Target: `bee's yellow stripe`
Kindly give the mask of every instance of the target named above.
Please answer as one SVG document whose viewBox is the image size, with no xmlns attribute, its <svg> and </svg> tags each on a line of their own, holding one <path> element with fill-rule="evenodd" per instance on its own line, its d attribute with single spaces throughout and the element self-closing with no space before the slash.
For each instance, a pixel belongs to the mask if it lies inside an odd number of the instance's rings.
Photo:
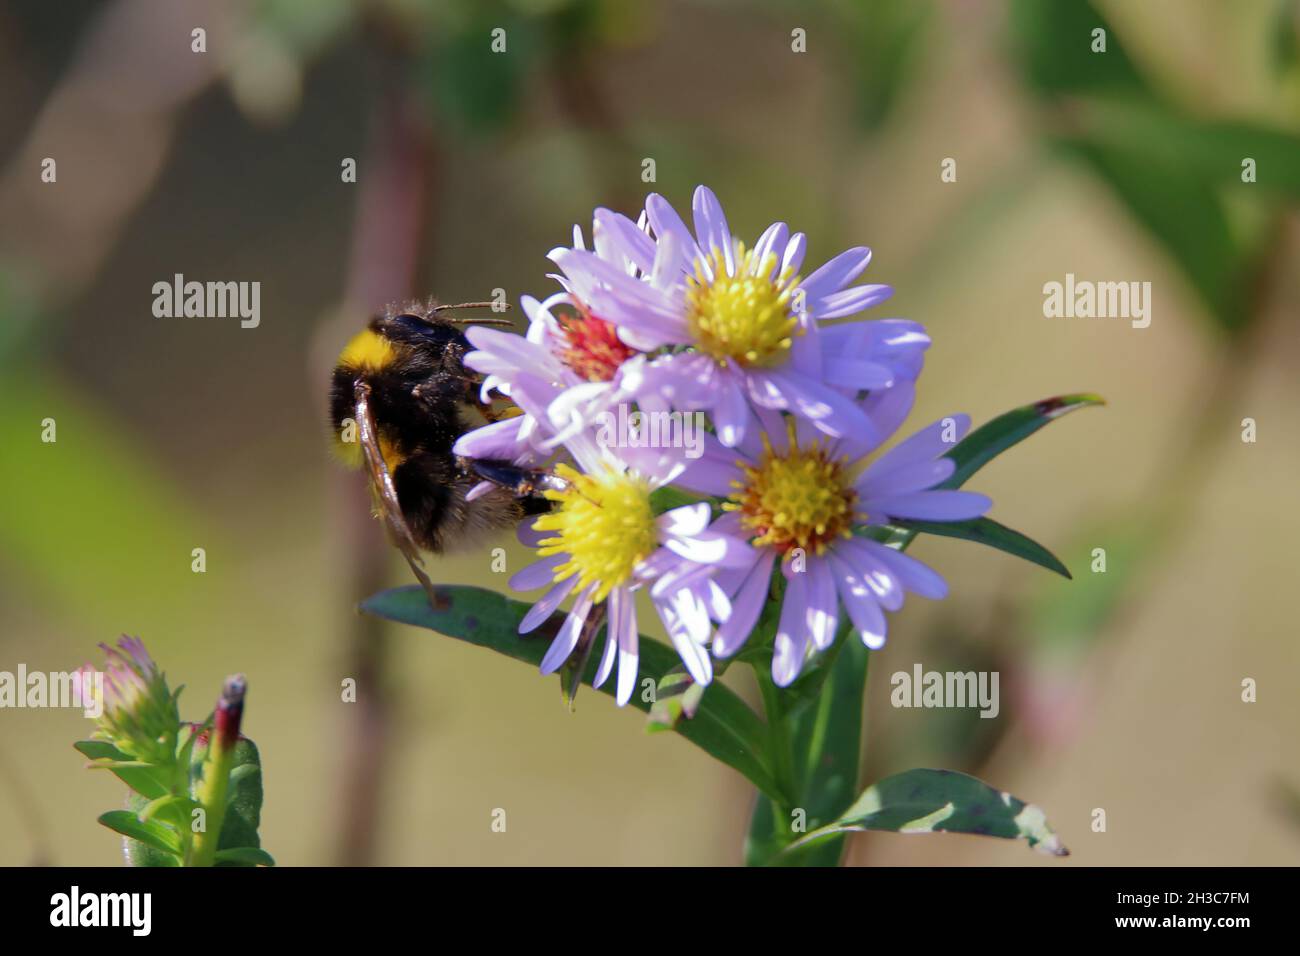
<svg viewBox="0 0 1300 956">
<path fill-rule="evenodd" d="M 350 468 L 360 468 L 364 463 L 364 457 L 361 446 L 357 440 L 355 426 L 348 426 L 348 435 L 346 439 L 340 434 L 334 435 L 333 448 L 338 458 Z M 391 475 L 407 459 L 400 447 L 381 433 L 378 442 L 381 455 Z"/>
<path fill-rule="evenodd" d="M 386 338 L 367 328 L 352 338 L 341 353 L 339 360 L 340 365 L 350 368 L 373 372 L 381 371 L 393 362 L 397 356 L 397 348 Z"/>
</svg>

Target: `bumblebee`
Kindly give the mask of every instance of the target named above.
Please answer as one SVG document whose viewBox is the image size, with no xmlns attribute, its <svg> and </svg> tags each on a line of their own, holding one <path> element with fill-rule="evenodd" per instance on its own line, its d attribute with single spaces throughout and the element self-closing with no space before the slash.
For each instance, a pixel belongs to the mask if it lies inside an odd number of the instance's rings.
<svg viewBox="0 0 1300 956">
<path fill-rule="evenodd" d="M 431 598 L 433 590 L 421 568 L 420 550 L 440 553 L 473 544 L 487 533 L 517 524 L 522 517 L 547 510 L 550 504 L 540 493 L 548 476 L 514 467 L 512 463 L 459 459 L 452 448 L 462 433 L 504 416 L 478 399 L 483 378 L 462 363 L 471 346 L 462 327 L 471 324 L 511 325 L 507 319 L 449 319 L 441 313 L 492 305 L 477 302 L 438 306 L 412 303 L 376 315 L 344 348 L 333 371 L 330 394 L 330 415 L 336 451 L 350 466 L 367 469 L 377 513 Z M 497 486 L 469 501 L 468 492 L 485 479 Z"/>
</svg>

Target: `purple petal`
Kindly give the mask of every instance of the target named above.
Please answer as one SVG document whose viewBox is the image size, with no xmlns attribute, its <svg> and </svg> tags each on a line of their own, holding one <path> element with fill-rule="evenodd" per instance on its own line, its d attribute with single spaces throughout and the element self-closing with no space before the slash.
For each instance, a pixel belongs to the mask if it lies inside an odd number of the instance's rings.
<svg viewBox="0 0 1300 956">
<path fill-rule="evenodd" d="M 814 557 L 809 559 L 806 570 L 807 592 L 806 625 L 815 647 L 823 651 L 833 643 L 838 625 L 838 599 L 834 580 L 828 563 L 824 558 Z"/>
<path fill-rule="evenodd" d="M 714 655 L 720 658 L 730 656 L 739 650 L 749 636 L 758 618 L 767 596 L 775 554 L 770 551 L 764 551 L 732 600 L 731 614 L 719 627 L 713 642 Z"/>
<path fill-rule="evenodd" d="M 577 576 L 573 575 L 558 582 L 537 601 L 521 621 L 518 630 L 520 634 L 529 633 L 548 618 L 551 614 L 573 589 L 576 584 Z"/>
<path fill-rule="evenodd" d="M 883 513 L 893 517 L 932 521 L 960 521 L 976 518 L 988 511 L 992 504 L 991 499 L 984 495 L 971 492 L 951 490 L 939 490 L 871 499 L 863 503 L 869 513 Z"/>
<path fill-rule="evenodd" d="M 664 535 L 689 536 L 699 534 L 708 526 L 710 515 L 709 505 L 705 502 L 678 507 L 661 514 L 656 520 L 657 527 Z"/>
<path fill-rule="evenodd" d="M 920 561 L 895 549 L 864 538 L 863 543 L 874 553 L 880 562 L 886 565 L 909 591 L 931 599 L 941 599 L 947 596 L 948 587 L 944 578 L 937 572 Z"/>
<path fill-rule="evenodd" d="M 713 411 L 713 420 L 719 440 L 728 447 L 735 447 L 743 440 L 746 429 L 752 416 L 740 385 L 733 376 L 723 376 L 720 382 L 720 388 Z"/>
<path fill-rule="evenodd" d="M 874 461 L 864 474 L 864 479 L 868 473 L 885 473 L 905 464 L 939 457 L 950 451 L 969 429 L 970 419 L 966 414 L 958 414 L 939 420 L 924 428 L 892 448 Z M 946 441 L 946 437 L 951 437 L 953 441 Z"/>
<path fill-rule="evenodd" d="M 734 249 L 729 228 L 721 206 L 715 194 L 705 186 L 698 186 L 693 196 L 692 205 L 697 238 L 706 257 L 716 250 L 723 254 L 727 274 L 735 275 Z"/>
<path fill-rule="evenodd" d="M 523 591 L 533 590 L 553 583 L 554 569 L 569 559 L 569 555 L 561 553 L 546 557 L 527 566 L 512 576 L 509 580 L 509 585 L 512 589 Z"/>
<path fill-rule="evenodd" d="M 573 607 L 560 630 L 548 649 L 540 665 L 540 673 L 549 674 L 561 667 L 575 649 L 584 624 L 591 609 L 593 588 L 589 586 L 577 598 Z"/>
<path fill-rule="evenodd" d="M 689 460 L 683 472 L 676 483 L 686 489 L 702 494 L 726 497 L 733 493 L 732 482 L 741 480 L 741 472 L 736 463 L 738 456 L 720 448 L 712 449 L 706 440 L 705 450 L 699 459 Z"/>
<path fill-rule="evenodd" d="M 658 194 L 651 194 L 647 197 L 646 206 L 647 217 L 661 248 L 666 240 L 671 235 L 681 263 L 681 271 L 689 271 L 699 251 L 695 238 L 688 227 L 668 201 Z"/>
<path fill-rule="evenodd" d="M 594 213 L 593 236 L 598 251 L 601 247 L 601 232 L 605 233 L 608 239 L 612 240 L 620 255 L 619 263 L 624 258 L 630 259 L 641 272 L 648 273 L 653 269 L 655 253 L 655 243 L 626 216 L 604 208 L 599 208 Z"/>
<path fill-rule="evenodd" d="M 915 401 L 915 384 L 911 380 L 897 380 L 890 388 L 873 392 L 862 402 L 862 410 L 875 424 L 880 435 L 889 436 L 896 432 L 910 413 Z M 863 451 L 872 450 L 876 446 L 864 444 Z"/>
<path fill-rule="evenodd" d="M 781 264 L 781 271 L 789 270 L 797 273 L 802 265 L 806 252 L 806 236 L 802 233 L 796 233 L 791 236 L 784 253 Z"/>
<path fill-rule="evenodd" d="M 674 646 L 691 676 L 699 684 L 706 685 L 711 682 L 713 674 L 712 661 L 704 644 L 708 639 L 711 627 L 706 608 L 689 589 L 681 589 L 673 595 L 669 604 L 655 602 L 656 609 Z"/>
<path fill-rule="evenodd" d="M 625 606 L 631 595 L 624 587 L 611 589 L 607 604 L 608 614 L 605 642 L 600 660 L 592 682 L 593 688 L 601 688 L 612 671 L 618 645 L 618 636 L 625 626 L 626 611 Z"/>
<path fill-rule="evenodd" d="M 706 531 L 693 536 L 668 538 L 664 542 L 665 547 L 686 560 L 705 565 L 734 566 L 746 566 L 754 560 L 754 550 L 746 543 L 726 534 L 710 531 Z"/>
<path fill-rule="evenodd" d="M 625 605 L 625 626 L 618 636 L 618 671 L 616 700 L 619 706 L 624 706 L 628 701 L 636 685 L 639 659 L 638 648 L 639 638 L 634 600 L 629 597 Z"/>
<path fill-rule="evenodd" d="M 866 547 L 867 540 L 858 538 L 836 542 L 835 553 L 856 575 L 857 583 L 869 590 L 881 606 L 890 611 L 896 611 L 902 607 L 905 595 L 902 583 L 894 574 L 891 568 L 880 561 L 872 549 Z"/>
<path fill-rule="evenodd" d="M 798 676 L 802 668 L 808 640 L 808 632 L 805 625 L 806 609 L 806 574 L 787 574 L 787 584 L 775 638 L 772 665 L 772 678 L 779 687 L 789 686 Z"/>
<path fill-rule="evenodd" d="M 851 389 L 855 391 L 889 388 L 894 382 L 894 374 L 888 366 L 876 362 L 846 357 L 830 357 L 824 362 L 824 378 L 828 384 Z"/>
<path fill-rule="evenodd" d="M 808 303 L 823 299 L 844 288 L 865 270 L 871 259 L 871 250 L 865 247 L 855 247 L 839 254 L 816 270 L 800 283 L 800 288 L 805 292 Z"/>
<path fill-rule="evenodd" d="M 777 275 L 780 270 L 780 265 L 789 237 L 789 230 L 785 222 L 775 222 L 766 229 L 755 244 L 754 251 L 756 260 L 761 263 L 769 254 L 775 257 L 772 273 Z"/>
<path fill-rule="evenodd" d="M 858 286 L 833 293 L 818 300 L 814 307 L 810 301 L 808 309 L 820 319 L 834 319 L 855 314 L 889 299 L 893 293 L 893 288 L 887 285 L 873 284 Z"/>
<path fill-rule="evenodd" d="M 855 483 L 854 487 L 863 498 L 875 498 L 913 493 L 930 489 L 951 477 L 956 468 L 955 460 L 945 457 L 905 464 L 886 472 L 874 471 L 865 472 Z"/>
<path fill-rule="evenodd" d="M 863 585 L 857 574 L 843 561 L 831 554 L 830 562 L 837 581 L 841 600 L 855 628 L 868 648 L 875 650 L 884 646 L 887 632 L 885 617 L 869 588 Z"/>
</svg>

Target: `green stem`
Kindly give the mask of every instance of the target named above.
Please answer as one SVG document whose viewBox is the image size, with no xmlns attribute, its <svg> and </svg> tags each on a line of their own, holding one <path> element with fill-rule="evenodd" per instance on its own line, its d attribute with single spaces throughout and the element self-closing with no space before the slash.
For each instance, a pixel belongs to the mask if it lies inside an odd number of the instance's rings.
<svg viewBox="0 0 1300 956">
<path fill-rule="evenodd" d="M 780 691 L 764 667 L 756 666 L 755 671 L 762 698 L 770 739 L 771 761 L 773 774 L 782 797 L 776 808 L 781 819 L 781 832 L 790 835 L 790 815 L 798 800 L 798 789 L 794 763 L 792 741 L 786 712 Z"/>
<path fill-rule="evenodd" d="M 203 829 L 195 834 L 186 862 L 186 866 L 205 867 L 214 865 L 223 826 L 235 747 L 238 741 L 246 684 L 241 675 L 227 679 L 215 712 L 209 747 L 202 766 L 202 775 L 196 786 L 194 797 L 203 811 Z"/>
</svg>

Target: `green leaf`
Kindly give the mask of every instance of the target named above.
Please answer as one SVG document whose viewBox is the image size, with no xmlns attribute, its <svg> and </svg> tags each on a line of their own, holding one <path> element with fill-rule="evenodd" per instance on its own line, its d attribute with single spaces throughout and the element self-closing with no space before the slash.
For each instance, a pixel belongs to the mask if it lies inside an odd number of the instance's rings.
<svg viewBox="0 0 1300 956">
<path fill-rule="evenodd" d="M 671 485 L 665 485 L 653 491 L 650 496 L 652 512 L 657 515 L 680 507 L 699 503 L 703 499 L 699 496 L 683 491 Z"/>
<path fill-rule="evenodd" d="M 1047 549 L 1023 534 L 986 517 L 955 522 L 932 522 L 912 520 L 899 520 L 894 522 L 894 526 L 910 531 L 967 540 L 986 545 L 1024 559 L 1059 574 L 1068 579 L 1072 577 L 1065 565 Z"/>
<path fill-rule="evenodd" d="M 160 865 L 176 865 L 181 848 L 179 838 L 174 830 L 154 821 L 141 822 L 135 813 L 125 810 L 117 810 L 104 813 L 98 818 L 98 822 L 130 839 L 160 853 L 171 857 L 173 862 Z"/>
<path fill-rule="evenodd" d="M 215 855 L 216 865 L 251 866 L 275 866 L 275 860 L 265 851 L 256 847 L 239 847 L 228 849 L 218 850 Z"/>
<path fill-rule="evenodd" d="M 1274 0 L 1275 9 L 1271 26 L 1273 36 L 1270 44 L 1274 66 L 1277 72 L 1284 75 L 1295 70 L 1300 64 L 1300 21 L 1293 0 Z"/>
<path fill-rule="evenodd" d="M 957 466 L 952 476 L 937 487 L 945 489 L 958 489 L 976 472 L 995 457 L 1026 438 L 1049 423 L 1076 409 L 1105 404 L 1105 400 L 1098 395 L 1085 393 L 1054 397 L 1016 408 L 990 421 L 971 432 L 944 456 L 955 461 Z"/>
<path fill-rule="evenodd" d="M 94 740 L 84 740 L 74 743 L 74 748 L 92 761 L 92 768 L 108 769 L 132 790 L 142 795 L 149 801 L 168 795 L 169 791 L 156 772 L 147 765 L 133 760 L 106 741 Z"/>
<path fill-rule="evenodd" d="M 972 431 L 944 456 L 954 460 L 957 466 L 952 476 L 936 487 L 955 490 L 992 459 L 1051 422 L 1074 410 L 1094 405 L 1104 405 L 1106 401 L 1097 395 L 1084 393 L 1049 398 L 1011 410 Z M 900 527 L 867 529 L 867 536 L 901 550 L 905 549 L 914 539 L 919 530 L 904 527 Z M 1060 564 L 1048 551 L 1041 549 L 1050 560 Z M 1038 548 L 1030 539 L 1024 538 L 1025 542 Z M 1057 567 L 1047 564 L 1053 570 L 1060 571 Z"/>
<path fill-rule="evenodd" d="M 218 845 L 218 851 L 243 847 L 260 847 L 260 811 L 263 797 L 260 755 L 253 741 L 241 736 L 235 748 L 227 798 L 227 808 Z M 191 732 L 182 742 L 179 753 L 189 756 L 193 776 L 203 764 L 208 744 L 207 731 L 203 725 L 190 724 L 182 726 L 182 733 Z M 126 834 L 126 856 L 133 866 L 148 867 L 177 865 L 176 861 L 165 858 L 156 848 Z M 128 795 L 128 807 L 137 815 L 146 811 L 151 802 L 134 793 Z M 253 865 L 231 862 L 218 865 Z"/>
<path fill-rule="evenodd" d="M 842 33 L 842 44 L 851 55 L 844 67 L 856 96 L 858 118 L 864 129 L 874 131 L 884 124 L 895 111 L 911 77 L 916 73 L 928 29 L 934 18 L 936 5 L 930 0 L 878 0 L 874 3 L 839 5 L 845 19 L 838 25 Z"/>
<path fill-rule="evenodd" d="M 1185 171 L 1204 188 L 1215 185 L 1279 193 L 1297 200 L 1300 196 L 1300 136 L 1291 131 L 1239 120 L 1204 120 L 1183 116 L 1170 109 L 1140 103 L 1099 101 L 1080 104 L 1076 123 L 1080 138 L 1100 148 L 1135 155 L 1162 174 L 1169 168 Z M 1255 183 L 1242 184 L 1242 160 L 1248 157 L 1257 162 Z"/>
<path fill-rule="evenodd" d="M 189 797 L 177 794 L 168 794 L 149 802 L 138 811 L 137 818 L 144 822 L 148 822 L 152 820 L 165 810 L 171 807 L 181 805 L 182 816 L 186 815 L 185 811 L 193 802 Z M 188 819 L 181 822 L 188 823 Z"/>
<path fill-rule="evenodd" d="M 1233 237 L 1223 200 L 1199 174 L 1184 167 L 1153 162 L 1141 145 L 1158 135 L 1153 129 L 1140 144 L 1111 145 L 1079 137 L 1062 137 L 1058 143 L 1069 153 L 1084 161 L 1116 194 L 1134 218 L 1160 242 L 1220 327 L 1232 332 L 1244 326 L 1251 314 L 1246 282 L 1250 275 L 1245 263 L 1243 246 Z"/>
<path fill-rule="evenodd" d="M 969 775 L 949 770 L 915 769 L 891 776 L 868 788 L 838 820 L 807 835 L 793 845 L 787 853 L 850 832 L 873 830 L 907 833 L 954 832 L 1026 840 L 1031 847 L 1049 855 L 1062 856 L 1069 854 L 1048 824 L 1041 809 L 998 790 Z"/>
<path fill-rule="evenodd" d="M 683 718 L 689 720 L 694 718 L 707 687 L 695 682 L 682 664 L 672 666 L 659 682 L 654 702 L 650 705 L 647 732 L 658 732 L 674 730 Z"/>
<path fill-rule="evenodd" d="M 1091 0 L 1014 0 L 1010 6 L 1009 25 L 1013 48 L 1031 89 L 1041 95 L 1052 97 L 1069 94 L 1102 93 L 1109 95 L 1145 96 L 1150 91 L 1112 26 Z M 1093 52 L 1093 31 L 1097 27 L 1105 30 L 1106 52 Z"/>
<path fill-rule="evenodd" d="M 518 635 L 518 625 L 530 606 L 486 589 L 466 586 L 440 585 L 436 586 L 437 607 L 431 607 L 421 587 L 411 586 L 381 592 L 362 602 L 362 611 L 393 621 L 421 627 L 485 648 L 537 667 L 566 616 L 559 612 L 530 635 Z M 751 780 L 764 792 L 777 792 L 765 751 L 766 731 L 761 721 L 738 696 L 715 680 L 704 695 L 694 719 L 677 723 L 676 732 Z M 641 678 L 652 678 L 657 688 L 680 659 L 673 649 L 642 636 L 639 644 Z M 593 653 L 582 681 L 590 686 L 600 654 Z M 651 704 L 635 693 L 630 701 L 641 710 L 649 712 Z M 612 680 L 599 689 L 612 697 L 615 690 Z"/>
<path fill-rule="evenodd" d="M 440 117 L 464 133 L 483 135 L 499 132 L 515 118 L 520 106 L 526 78 L 543 52 L 543 38 L 533 20 L 500 12 L 476 16 L 465 21 L 453 32 L 441 31 L 425 59 L 429 86 Z M 501 28 L 507 51 L 500 53 L 494 52 L 492 31 Z"/>
</svg>

